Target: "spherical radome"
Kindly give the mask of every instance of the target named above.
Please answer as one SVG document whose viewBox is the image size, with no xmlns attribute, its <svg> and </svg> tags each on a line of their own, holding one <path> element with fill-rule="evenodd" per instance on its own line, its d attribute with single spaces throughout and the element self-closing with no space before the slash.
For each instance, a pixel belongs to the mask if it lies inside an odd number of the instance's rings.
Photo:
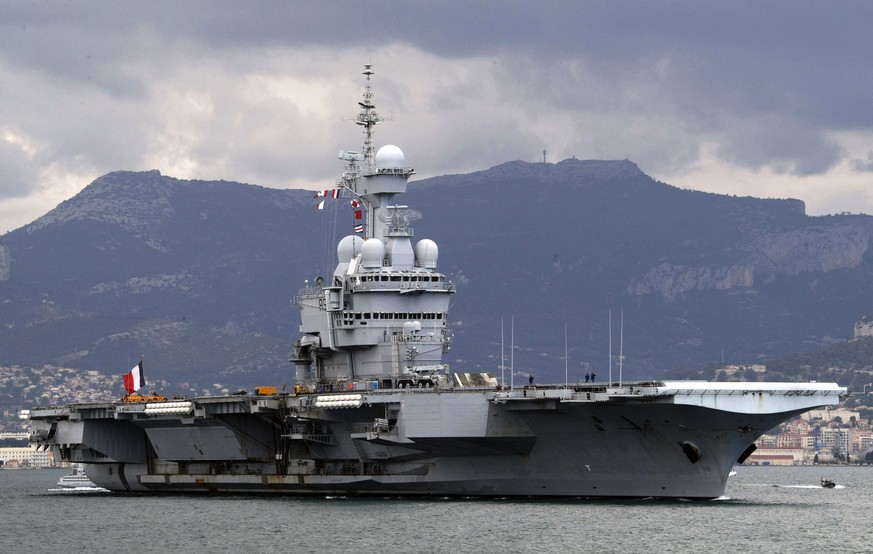
<svg viewBox="0 0 873 554">
<path fill-rule="evenodd" d="M 396 169 L 403 168 L 405 163 L 405 158 L 401 149 L 394 145 L 385 145 L 379 149 L 376 155 L 376 164 L 377 168 L 386 169 Z"/>
<path fill-rule="evenodd" d="M 341 239 L 337 247 L 338 262 L 343 263 L 347 263 L 359 253 L 361 252 L 364 242 L 362 238 L 356 235 L 349 235 Z"/>
<path fill-rule="evenodd" d="M 437 245 L 433 240 L 427 239 L 423 239 L 417 243 L 414 250 L 417 264 L 421 267 L 429 269 L 435 269 L 437 265 L 438 253 L 438 249 Z"/>
<path fill-rule="evenodd" d="M 382 265 L 382 261 L 385 255 L 385 246 L 380 239 L 371 238 L 364 241 L 362 249 L 362 267 L 369 269 L 379 269 Z"/>
</svg>

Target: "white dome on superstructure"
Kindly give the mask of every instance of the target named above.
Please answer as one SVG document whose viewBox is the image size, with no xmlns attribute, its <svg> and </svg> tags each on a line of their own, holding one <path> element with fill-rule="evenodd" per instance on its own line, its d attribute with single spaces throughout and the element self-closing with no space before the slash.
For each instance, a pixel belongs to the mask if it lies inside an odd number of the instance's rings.
<svg viewBox="0 0 873 554">
<path fill-rule="evenodd" d="M 364 240 L 360 237 L 356 235 L 349 235 L 341 239 L 337 247 L 338 262 L 343 263 L 347 263 L 359 253 L 362 251 Z"/>
<path fill-rule="evenodd" d="M 378 150 L 375 159 L 377 168 L 382 169 L 400 169 L 404 167 L 405 163 L 405 158 L 401 149 L 394 145 L 385 145 Z"/>
<path fill-rule="evenodd" d="M 362 266 L 367 269 L 377 269 L 381 268 L 383 260 L 385 256 L 385 246 L 380 239 L 370 238 L 363 242 L 362 251 Z"/>
<path fill-rule="evenodd" d="M 427 239 L 423 239 L 415 245 L 415 259 L 418 266 L 428 269 L 435 269 L 437 265 L 438 253 L 438 246 L 433 240 Z"/>
</svg>

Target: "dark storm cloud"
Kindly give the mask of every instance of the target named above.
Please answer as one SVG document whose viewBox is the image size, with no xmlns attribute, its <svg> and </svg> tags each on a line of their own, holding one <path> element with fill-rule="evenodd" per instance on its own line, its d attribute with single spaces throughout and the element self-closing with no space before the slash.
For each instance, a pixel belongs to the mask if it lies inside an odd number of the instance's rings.
<svg viewBox="0 0 873 554">
<path fill-rule="evenodd" d="M 545 147 L 553 157 L 629 157 L 655 176 L 704 175 L 712 165 L 757 175 L 827 176 L 836 168 L 849 167 L 859 174 L 870 170 L 873 91 L 873 5 L 865 2 L 824 3 L 805 0 L 792 2 L 358 1 L 191 1 L 125 2 L 104 0 L 36 2 L 29 0 L 0 2 L 0 155 L 0 198 L 27 196 L 29 190 L 51 191 L 61 175 L 67 183 L 116 169 L 160 167 L 203 178 L 233 178 L 275 186 L 293 166 L 301 181 L 327 180 L 331 167 L 317 154 L 349 136 L 339 129 L 350 97 L 359 95 L 359 64 L 375 53 L 378 102 L 405 124 L 391 127 L 391 140 L 402 140 L 420 165 L 438 172 L 470 171 L 512 159 L 536 159 Z"/>
<path fill-rule="evenodd" d="M 659 58 L 672 61 L 674 86 L 665 91 L 682 94 L 687 103 L 707 103 L 748 114 L 782 111 L 843 128 L 871 126 L 870 104 L 873 79 L 871 72 L 873 4 L 856 2 L 834 5 L 818 2 L 549 2 L 505 1 L 377 2 L 160 2 L 138 3 L 94 1 L 83 3 L 6 3 L 0 10 L 5 26 L 4 56 L 71 78 L 102 81 L 127 60 L 149 55 L 148 49 L 124 47 L 120 40 L 136 42 L 155 36 L 157 41 L 195 44 L 219 54 L 224 50 L 268 45 L 355 48 L 400 41 L 441 57 L 499 56 L 510 62 L 514 57 L 549 67 L 568 59 L 583 60 L 603 76 L 627 74 Z M 112 79 L 115 86 L 128 85 L 135 92 L 135 79 L 126 79 Z"/>
<path fill-rule="evenodd" d="M 169 4 L 162 10 L 139 6 L 130 17 L 170 40 L 192 40 L 214 50 L 269 44 L 353 49 L 386 42 L 403 42 L 440 57 L 499 57 L 507 67 L 507 89 L 535 97 L 549 93 L 557 103 L 579 108 L 592 100 L 572 93 L 579 88 L 561 71 L 568 59 L 583 63 L 594 77 L 614 89 L 662 61 L 668 66 L 652 100 L 689 114 L 705 114 L 689 124 L 718 134 L 735 162 L 753 166 L 791 158 L 802 173 L 824 171 L 838 160 L 839 151 L 820 133 L 822 128 L 848 130 L 873 128 L 873 66 L 869 63 L 873 56 L 873 3 L 853 2 L 834 5 L 818 2 L 549 2 L 437 2 L 281 2 L 257 4 L 257 11 L 236 2 L 184 3 L 175 17 L 168 17 Z M 117 9 L 99 17 L 102 28 L 128 24 Z M 547 84 L 520 70 L 526 67 L 553 74 Z M 784 125 L 784 134 L 774 130 L 773 125 Z"/>
</svg>

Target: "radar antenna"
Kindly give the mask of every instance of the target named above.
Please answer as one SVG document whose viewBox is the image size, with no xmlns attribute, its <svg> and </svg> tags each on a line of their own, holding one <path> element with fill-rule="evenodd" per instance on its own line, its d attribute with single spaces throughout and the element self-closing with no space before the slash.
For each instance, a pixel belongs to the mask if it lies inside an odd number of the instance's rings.
<svg viewBox="0 0 873 554">
<path fill-rule="evenodd" d="M 404 206 L 395 205 L 387 207 L 387 211 L 381 216 L 383 222 L 387 224 L 389 228 L 389 233 L 405 233 L 410 232 L 409 225 L 422 217 L 421 212 Z"/>
<path fill-rule="evenodd" d="M 373 135 L 375 126 L 384 120 L 382 116 L 375 110 L 371 85 L 371 77 L 374 73 L 372 68 L 373 64 L 364 64 L 363 76 L 366 75 L 365 89 L 363 100 L 358 102 L 361 109 L 355 120 L 356 124 L 363 126 L 365 138 L 364 143 L 364 157 L 367 168 L 371 169 L 375 167 L 374 157 Z"/>
</svg>

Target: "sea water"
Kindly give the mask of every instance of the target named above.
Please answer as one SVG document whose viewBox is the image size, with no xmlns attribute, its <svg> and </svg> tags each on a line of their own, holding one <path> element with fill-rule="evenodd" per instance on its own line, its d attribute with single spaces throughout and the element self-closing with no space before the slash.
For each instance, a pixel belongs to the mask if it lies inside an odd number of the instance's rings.
<svg viewBox="0 0 873 554">
<path fill-rule="evenodd" d="M 164 496 L 58 490 L 55 483 L 67 470 L 0 471 L 0 553 L 49 552 L 137 553 L 142 552 L 276 552 L 435 553 L 598 552 L 634 553 L 687 552 L 873 552 L 873 467 L 802 467 L 739 467 L 737 475 L 729 478 L 724 498 L 709 501 L 496 499 L 299 497 L 192 495 Z M 829 490 L 818 486 L 822 476 L 835 481 L 838 487 Z"/>
</svg>

